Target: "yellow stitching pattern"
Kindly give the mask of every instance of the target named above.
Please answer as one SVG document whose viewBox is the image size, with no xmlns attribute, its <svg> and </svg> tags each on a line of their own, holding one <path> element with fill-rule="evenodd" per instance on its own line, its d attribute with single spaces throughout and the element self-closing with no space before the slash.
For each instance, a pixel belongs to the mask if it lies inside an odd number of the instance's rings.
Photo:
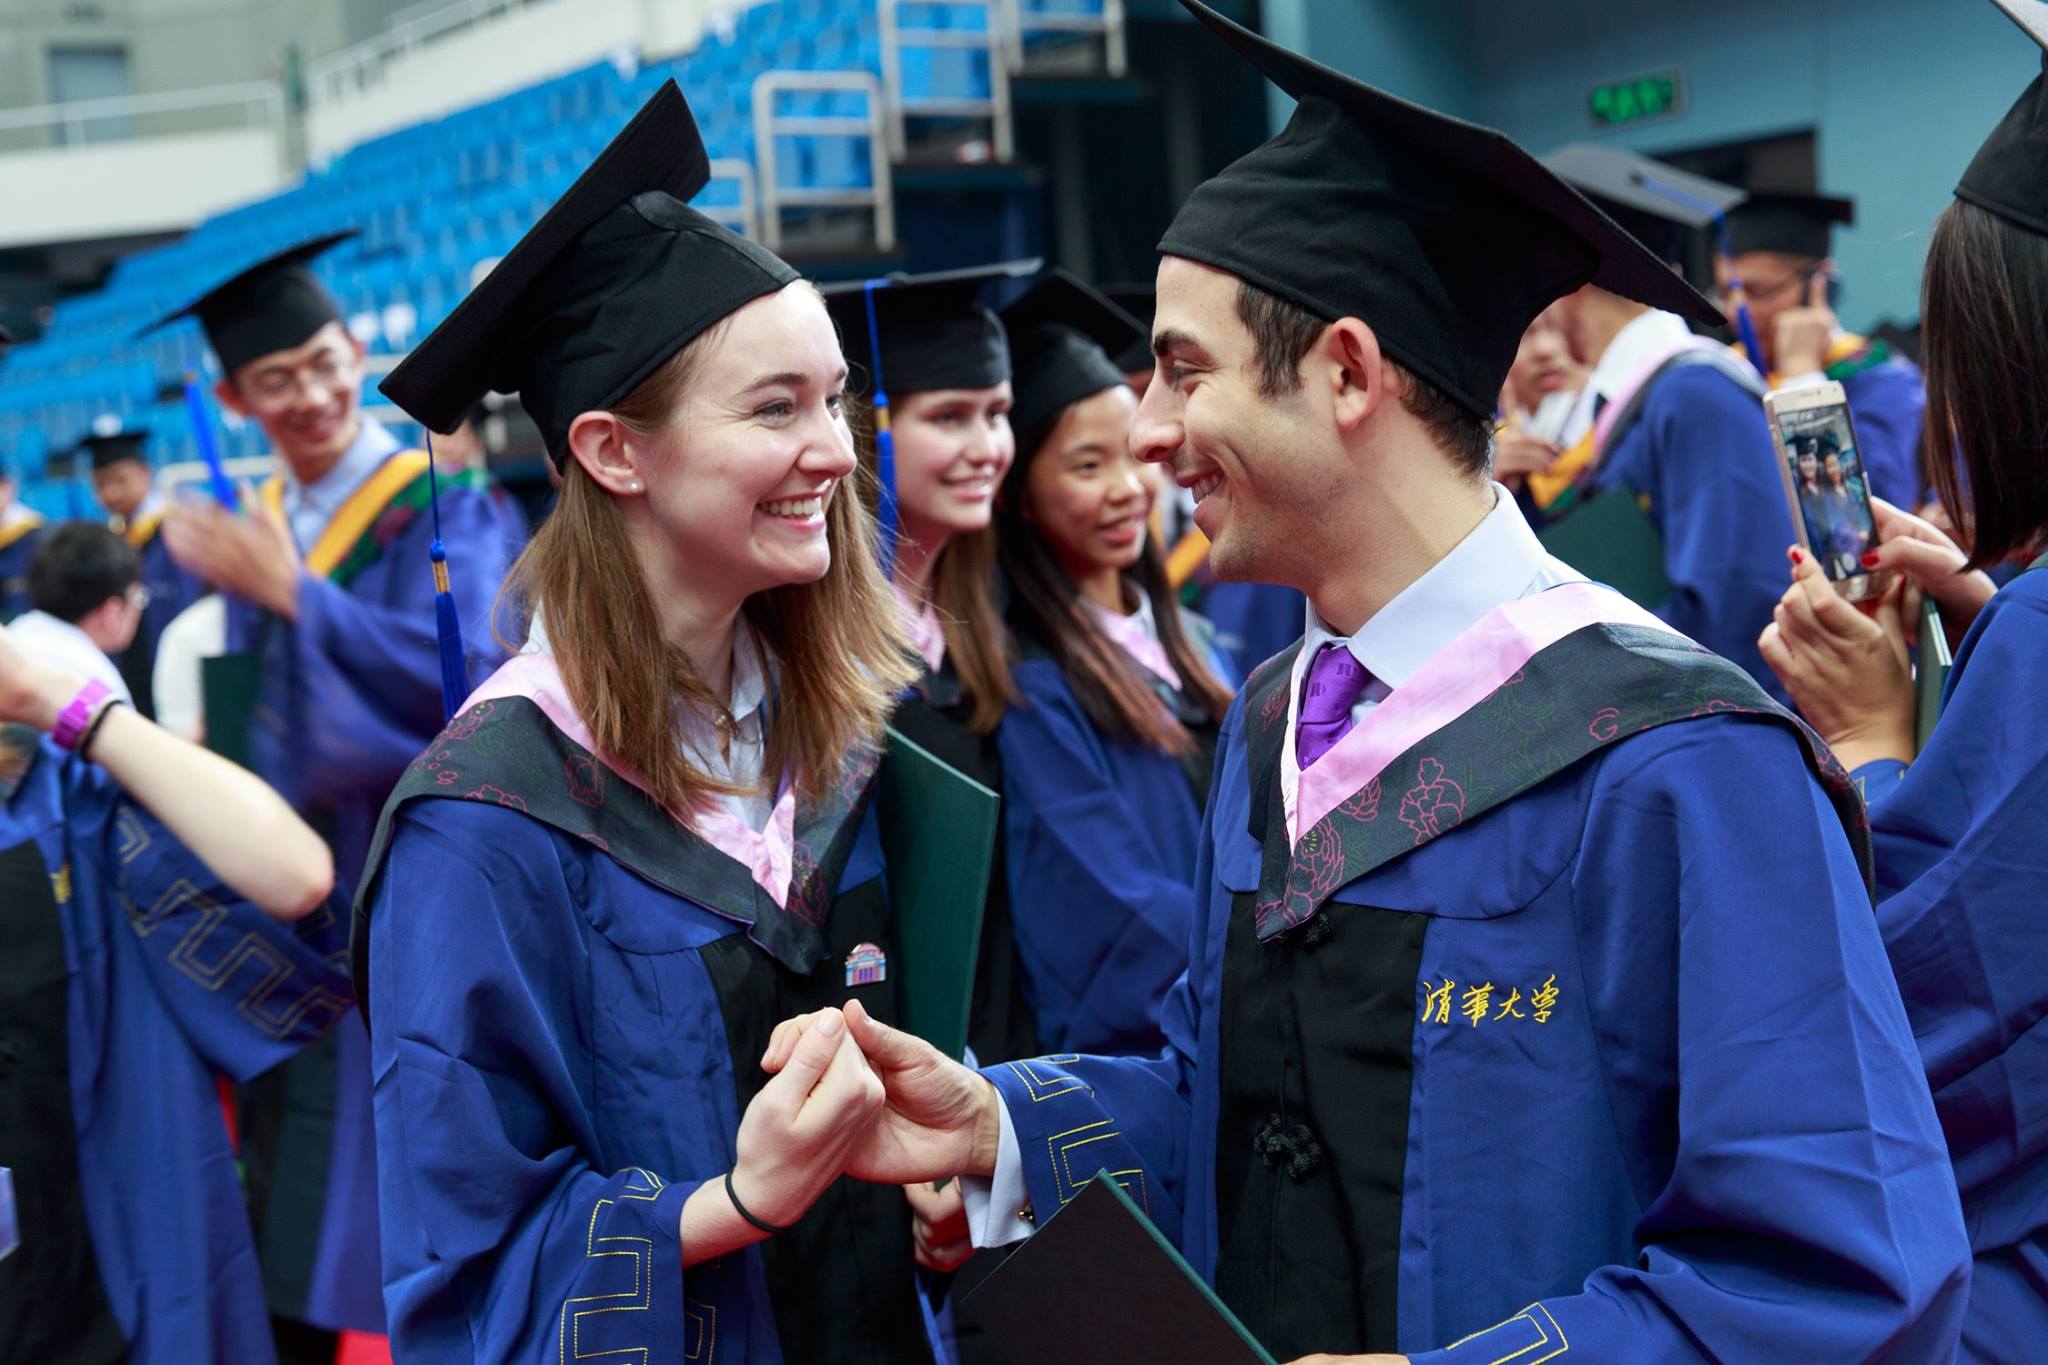
<svg viewBox="0 0 2048 1365">
<path fill-rule="evenodd" d="M 231 943 L 215 932 L 228 918 L 229 909 L 186 880 L 179 879 L 145 912 L 123 896 L 123 906 L 138 937 L 146 939 L 172 914 L 189 909 L 195 916 L 194 923 L 166 956 L 167 963 L 203 989 L 215 993 L 252 963 L 256 969 L 254 979 L 235 1004 L 236 1012 L 274 1039 L 290 1037 L 313 1018 L 312 1031 L 323 1031 L 350 1006 L 350 997 L 323 985 L 273 1001 L 295 974 L 293 966 L 281 950 L 256 931 L 245 931 Z"/>
<path fill-rule="evenodd" d="M 580 1334 L 584 1318 L 593 1314 L 650 1309 L 653 1279 L 652 1242 L 649 1238 L 620 1234 L 599 1237 L 596 1227 L 605 1210 L 616 1201 L 605 1197 L 594 1204 L 586 1237 L 586 1258 L 630 1256 L 634 1265 L 634 1288 L 621 1292 L 575 1296 L 565 1300 L 558 1321 L 558 1359 L 563 1362 L 613 1356 L 632 1356 L 642 1365 L 649 1365 L 651 1346 L 631 1346 L 586 1352 L 581 1349 Z M 636 1166 L 621 1173 L 640 1177 L 646 1184 L 638 1187 L 629 1180 L 620 1191 L 618 1199 L 652 1203 L 664 1187 L 663 1182 L 650 1172 Z M 636 1301 L 576 1310 L 572 1317 L 571 1310 L 578 1303 L 600 1303 L 620 1299 Z M 598 1244 L 638 1244 L 617 1250 L 598 1251 Z M 573 1341 L 574 1355 L 569 1352 Z"/>
<path fill-rule="evenodd" d="M 692 1362 L 702 1360 L 705 1365 L 714 1365 L 715 1355 L 716 1306 L 685 1298 L 684 1314 L 686 1329 L 693 1326 L 698 1330 L 694 1344 L 689 1341 L 687 1329 L 684 1360 Z"/>
<path fill-rule="evenodd" d="M 116 838 L 116 858 L 124 868 L 149 847 L 150 841 L 145 827 L 133 809 L 123 806 L 117 813 L 115 824 Z"/>
<path fill-rule="evenodd" d="M 1030 1099 L 1035 1103 L 1065 1094 L 1089 1089 L 1084 1083 L 1071 1076 L 1041 1077 L 1034 1069 L 1031 1061 L 1017 1061 L 1006 1064 L 1025 1083 Z M 1070 1064 L 1080 1060 L 1077 1053 L 1035 1059 L 1036 1061 L 1055 1066 Z"/>
<path fill-rule="evenodd" d="M 1071 1154 L 1078 1149 L 1121 1137 L 1120 1131 L 1110 1128 L 1110 1120 L 1100 1120 L 1047 1138 L 1049 1158 L 1054 1170 L 1058 1197 L 1062 1207 L 1093 1179 L 1100 1166 L 1084 1160 L 1081 1167 L 1089 1173 L 1079 1180 L 1075 1178 Z M 1132 1194 L 1149 1216 L 1149 1203 L 1144 1172 L 1141 1167 L 1108 1172 L 1126 1192 Z"/>
<path fill-rule="evenodd" d="M 1444 1349 L 1448 1353 L 1519 1323 L 1526 1323 L 1536 1334 L 1537 1339 L 1489 1361 L 1486 1365 L 1503 1365 L 1519 1361 L 1521 1365 L 1540 1365 L 1569 1351 L 1569 1344 L 1561 1328 L 1543 1304 L 1537 1302 L 1510 1319 L 1462 1338 Z M 1546 1347 L 1553 1347 L 1542 1355 L 1529 1356 L 1530 1352 L 1541 1350 Z M 1543 1322 L 1536 1320 L 1539 1313 Z"/>
</svg>

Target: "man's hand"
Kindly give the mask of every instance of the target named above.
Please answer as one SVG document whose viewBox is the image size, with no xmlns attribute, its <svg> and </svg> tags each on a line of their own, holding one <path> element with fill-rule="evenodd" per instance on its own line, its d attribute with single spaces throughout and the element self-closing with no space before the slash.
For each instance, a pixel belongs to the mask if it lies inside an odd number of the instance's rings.
<svg viewBox="0 0 2048 1365">
<path fill-rule="evenodd" d="M 1773 354 L 1776 372 L 1782 378 L 1824 371 L 1826 353 L 1835 335 L 1838 321 L 1827 301 L 1828 273 L 1817 269 L 1809 279 L 1804 305 L 1788 308 L 1775 319 Z"/>
<path fill-rule="evenodd" d="M 852 1036 L 885 1087 L 886 1101 L 876 1124 L 850 1155 L 845 1173 L 873 1183 L 902 1185 L 935 1181 L 962 1174 L 992 1175 L 999 1143 L 999 1100 L 993 1086 L 973 1071 L 939 1053 L 923 1040 L 875 1021 L 855 999 L 843 1011 Z M 765 1071 L 777 1074 L 786 1064 L 797 1039 L 803 1036 L 807 1017 L 779 1023 L 761 1062 Z"/>
<path fill-rule="evenodd" d="M 302 563 L 286 522 L 252 493 L 245 491 L 242 504 L 250 509 L 246 515 L 234 514 L 214 503 L 183 503 L 173 506 L 165 515 L 162 532 L 171 555 L 178 564 L 230 595 L 273 612 L 288 620 L 296 620 Z"/>
<path fill-rule="evenodd" d="M 1547 472 L 1557 460 L 1561 452 L 1558 446 L 1529 435 L 1517 421 L 1510 419 L 1496 434 L 1493 477 L 1510 488 L 1518 488 L 1529 474 Z"/>
</svg>

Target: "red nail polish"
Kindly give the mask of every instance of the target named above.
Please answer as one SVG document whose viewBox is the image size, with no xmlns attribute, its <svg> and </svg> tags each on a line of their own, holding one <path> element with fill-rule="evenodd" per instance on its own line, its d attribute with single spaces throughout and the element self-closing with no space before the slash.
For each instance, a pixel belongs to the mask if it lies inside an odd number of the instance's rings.
<svg viewBox="0 0 2048 1365">
<path fill-rule="evenodd" d="M 1805 554 L 1803 550 L 1797 547 L 1793 547 L 1790 551 L 1791 558 L 1795 564 L 1805 562 Z"/>
<path fill-rule="evenodd" d="M 1864 567 L 1869 568 L 1879 567 L 1880 557 L 1878 551 L 1872 550 L 1864 553 L 1861 557 L 1861 562 Z"/>
</svg>

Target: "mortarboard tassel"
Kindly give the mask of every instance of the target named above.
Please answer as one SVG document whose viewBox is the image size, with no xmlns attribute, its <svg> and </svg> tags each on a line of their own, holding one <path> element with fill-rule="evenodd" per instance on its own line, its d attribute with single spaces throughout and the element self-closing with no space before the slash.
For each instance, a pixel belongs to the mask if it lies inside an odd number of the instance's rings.
<svg viewBox="0 0 2048 1365">
<path fill-rule="evenodd" d="M 890 425 L 889 401 L 884 384 L 875 295 L 877 290 L 888 285 L 887 279 L 871 279 L 865 283 L 865 301 L 873 379 L 872 407 L 874 416 L 879 488 L 878 509 L 879 531 L 879 557 L 884 576 L 893 581 L 895 553 L 900 527 L 892 431 Z"/>
<path fill-rule="evenodd" d="M 1768 373 L 1752 315 L 1745 299 L 1740 280 L 1734 269 L 1734 258 L 1725 211 L 1684 191 L 1649 177 L 1641 177 L 1644 187 L 1673 201 L 1709 214 L 1714 224 L 1716 255 L 1723 265 L 1728 281 L 1727 291 L 1733 304 L 1733 317 L 1739 342 L 1751 364 L 1762 374 Z"/>
<path fill-rule="evenodd" d="M 200 455 L 207 468 L 212 493 L 218 503 L 231 512 L 240 511 L 240 500 L 227 474 L 200 376 L 193 372 L 187 372 L 183 387 L 187 413 Z"/>
<path fill-rule="evenodd" d="M 466 655 L 457 608 L 452 593 L 446 553 L 440 526 L 438 498 L 438 479 L 430 432 L 425 432 L 425 443 L 429 459 L 430 503 L 433 525 L 433 539 L 429 550 L 436 592 L 435 606 L 445 720 L 453 720 L 470 690 Z"/>
</svg>

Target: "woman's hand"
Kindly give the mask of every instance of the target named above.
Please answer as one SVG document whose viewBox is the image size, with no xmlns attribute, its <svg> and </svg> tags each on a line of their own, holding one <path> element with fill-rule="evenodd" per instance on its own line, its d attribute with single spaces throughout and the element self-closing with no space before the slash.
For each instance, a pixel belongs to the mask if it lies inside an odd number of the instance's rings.
<svg viewBox="0 0 2048 1365">
<path fill-rule="evenodd" d="M 912 1211 L 916 1263 L 928 1269 L 942 1273 L 952 1271 L 971 1257 L 973 1252 L 961 1184 L 956 1178 L 936 1188 L 932 1183 L 914 1182 L 903 1187 Z"/>
<path fill-rule="evenodd" d="M 794 1224 L 847 1167 L 849 1157 L 874 1126 L 885 1099 L 882 1083 L 865 1061 L 839 1010 L 831 1009 L 815 1014 L 790 1047 L 788 1060 L 747 1106 L 738 1130 L 733 1185 L 747 1210 L 764 1221 L 782 1228 Z"/>
<path fill-rule="evenodd" d="M 1967 557 L 1946 532 L 1929 521 L 1875 498 L 1871 499 L 1879 542 L 1864 558 L 1864 568 L 1880 571 L 1894 571 L 1905 575 L 1942 609 L 1944 624 L 1959 637 L 1997 589 L 1986 573 L 1965 569 Z"/>
<path fill-rule="evenodd" d="M 886 1102 L 871 1130 L 850 1155 L 847 1173 L 872 1183 L 906 1185 L 964 1174 L 987 1176 L 993 1172 L 999 1136 L 999 1102 L 993 1086 L 975 1072 L 950 1059 L 919 1038 L 873 1020 L 858 1001 L 849 1001 L 844 1012 L 852 1034 L 886 1090 Z M 773 1073 L 786 1067 L 800 1019 L 779 1024 L 762 1063 Z"/>
<path fill-rule="evenodd" d="M 1794 581 L 1774 610 L 1774 619 L 1759 638 L 1760 652 L 1786 685 L 1801 712 L 1851 770 L 1883 757 L 1909 761 L 1915 756 L 1914 693 L 1899 616 L 1903 585 L 1895 586 L 1868 616 L 1838 595 L 1811 556 L 1796 548 L 1790 550 Z"/>
<path fill-rule="evenodd" d="M 45 732 L 53 728 L 62 709 L 87 682 L 83 677 L 52 666 L 30 655 L 0 626 L 0 724 L 25 724 Z"/>
</svg>

